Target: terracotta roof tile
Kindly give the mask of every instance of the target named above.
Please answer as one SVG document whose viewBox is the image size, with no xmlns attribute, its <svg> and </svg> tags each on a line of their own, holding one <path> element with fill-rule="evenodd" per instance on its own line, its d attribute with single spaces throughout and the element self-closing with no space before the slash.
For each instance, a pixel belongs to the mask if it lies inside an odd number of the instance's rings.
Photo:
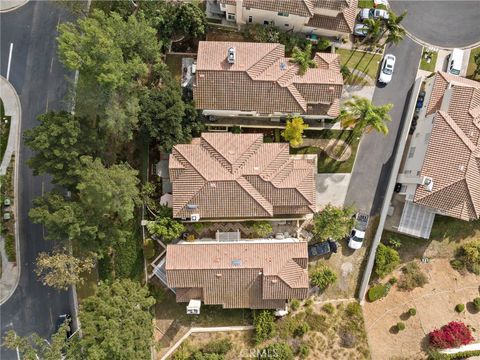
<svg viewBox="0 0 480 360">
<path fill-rule="evenodd" d="M 352 33 L 354 28 L 355 20 L 357 12 L 357 0 L 351 0 L 350 4 L 346 7 L 335 17 L 324 15 L 315 14 L 309 21 L 306 26 L 321 28 L 345 33 Z"/>
<path fill-rule="evenodd" d="M 422 176 L 427 176 L 433 178 L 433 188 L 431 192 L 427 190 L 422 186 L 418 186 L 414 197 L 415 202 L 437 209 L 449 216 L 467 220 L 480 218 L 480 114 L 477 110 L 480 100 L 480 83 L 444 73 L 436 73 L 430 101 L 426 109 L 435 114 L 434 123 L 421 173 Z M 450 92 L 448 107 L 445 111 L 439 111 L 446 90 Z"/>
<path fill-rule="evenodd" d="M 186 302 L 192 299 L 200 299 L 206 304 L 212 304 L 221 305 L 225 308 L 279 308 L 284 306 L 286 300 L 295 298 L 302 299 L 308 297 L 307 242 L 272 242 L 209 243 L 195 243 L 167 245 L 166 267 L 167 281 L 170 287 L 176 289 L 178 302 Z"/>
<path fill-rule="evenodd" d="M 298 66 L 284 56 L 284 46 L 279 44 L 258 43 L 212 42 L 199 42 L 196 78 L 194 89 L 194 98 L 198 109 L 254 111 L 264 114 L 270 114 L 275 112 L 292 113 L 307 113 L 307 103 L 321 103 L 330 106 L 335 100 L 340 98 L 343 84 L 343 79 L 340 73 L 340 64 L 337 54 L 316 54 L 315 58 L 320 67 L 308 69 L 304 75 L 298 75 Z M 232 47 L 236 50 L 236 59 L 235 64 L 228 64 L 226 60 L 227 50 Z M 317 115 L 327 115 L 326 111 Z M 268 100 L 264 97 L 268 94 Z"/>
<path fill-rule="evenodd" d="M 201 138 L 197 138 L 190 145 L 180 144 L 175 146 L 170 157 L 170 169 L 173 193 L 173 217 L 181 218 L 188 217 L 192 214 L 199 214 L 201 218 L 226 218 L 269 217 L 292 214 L 307 214 L 315 210 L 315 160 L 306 157 L 290 156 L 288 144 L 270 143 L 264 144 L 262 134 L 203 133 Z"/>
</svg>

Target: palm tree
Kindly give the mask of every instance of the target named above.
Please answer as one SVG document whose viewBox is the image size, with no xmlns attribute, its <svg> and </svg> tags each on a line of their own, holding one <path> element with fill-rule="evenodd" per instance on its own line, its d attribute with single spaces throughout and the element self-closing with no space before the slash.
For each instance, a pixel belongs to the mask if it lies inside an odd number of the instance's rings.
<svg viewBox="0 0 480 360">
<path fill-rule="evenodd" d="M 312 44 L 308 43 L 303 51 L 299 47 L 294 47 L 292 53 L 292 57 L 291 61 L 299 66 L 299 75 L 304 75 L 308 68 L 315 68 L 319 65 L 315 61 L 311 59 L 312 48 Z"/>
<path fill-rule="evenodd" d="M 379 19 L 373 19 L 369 18 L 364 21 L 364 23 L 367 27 L 367 35 L 363 41 L 361 42 L 365 42 L 369 41 L 372 43 L 376 43 L 381 37 L 384 32 L 381 31 L 384 30 L 384 23 Z"/>
<path fill-rule="evenodd" d="M 393 104 L 387 104 L 379 106 L 373 105 L 370 100 L 362 97 L 354 96 L 352 99 L 345 102 L 338 118 L 337 121 L 340 121 L 342 128 L 353 128 L 354 132 L 359 133 L 364 132 L 368 133 L 374 130 L 385 135 L 388 135 L 388 127 L 386 123 L 387 121 L 391 121 L 391 117 L 388 113 L 393 108 Z"/>
<path fill-rule="evenodd" d="M 400 26 L 400 24 L 408 13 L 405 10 L 401 15 L 397 16 L 394 12 L 389 11 L 389 17 L 386 21 L 386 25 L 385 32 L 388 31 L 387 40 L 386 38 L 385 44 L 389 43 L 398 44 L 404 37 L 406 33 L 404 28 Z"/>
</svg>

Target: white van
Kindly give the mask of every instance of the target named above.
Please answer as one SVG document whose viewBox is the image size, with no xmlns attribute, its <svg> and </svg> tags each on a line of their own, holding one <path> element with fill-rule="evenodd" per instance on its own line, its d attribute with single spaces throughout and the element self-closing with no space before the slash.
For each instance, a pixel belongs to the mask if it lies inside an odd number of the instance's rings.
<svg viewBox="0 0 480 360">
<path fill-rule="evenodd" d="M 452 53 L 449 55 L 448 60 L 447 72 L 452 74 L 455 75 L 459 75 L 462 67 L 463 58 L 464 54 L 463 50 L 459 49 L 453 49 Z"/>
</svg>

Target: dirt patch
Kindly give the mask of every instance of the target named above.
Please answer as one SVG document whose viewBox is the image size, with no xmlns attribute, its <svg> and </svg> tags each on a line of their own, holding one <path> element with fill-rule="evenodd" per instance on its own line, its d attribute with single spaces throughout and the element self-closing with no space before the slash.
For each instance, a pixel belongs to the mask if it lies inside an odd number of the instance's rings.
<svg viewBox="0 0 480 360">
<path fill-rule="evenodd" d="M 419 263 L 422 270 L 428 275 L 429 283 L 422 288 L 417 288 L 409 292 L 400 291 L 395 285 L 386 297 L 373 303 L 366 303 L 364 307 L 364 313 L 369 342 L 372 355 L 372 359 L 392 359 L 392 354 L 410 359 L 421 359 L 426 358 L 425 349 L 426 335 L 432 330 L 446 324 L 451 321 L 461 321 L 472 326 L 477 330 L 473 336 L 480 341 L 480 314 L 469 310 L 468 302 L 479 295 L 480 277 L 473 274 L 462 275 L 452 269 L 447 259 L 436 259 L 427 264 Z M 394 325 L 401 320 L 407 325 L 405 330 L 396 334 L 394 330 Z M 460 314 L 455 312 L 454 307 L 460 303 L 467 304 L 467 310 Z M 416 316 L 409 316 L 405 313 L 412 307 L 417 309 Z M 396 271 L 393 276 L 400 277 L 400 271 Z"/>
</svg>

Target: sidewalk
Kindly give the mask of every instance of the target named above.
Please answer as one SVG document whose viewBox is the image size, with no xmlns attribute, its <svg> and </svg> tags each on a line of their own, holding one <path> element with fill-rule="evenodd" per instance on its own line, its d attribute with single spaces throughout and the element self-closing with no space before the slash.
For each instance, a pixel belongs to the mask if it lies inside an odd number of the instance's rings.
<svg viewBox="0 0 480 360">
<path fill-rule="evenodd" d="M 4 77 L 0 76 L 0 96 L 3 102 L 6 114 L 11 115 L 11 120 L 10 129 L 7 147 L 0 167 L 0 175 L 4 175 L 11 160 L 13 153 L 18 151 L 20 131 L 21 105 L 18 95 L 13 87 Z M 2 275 L 0 281 L 0 305 L 7 301 L 9 297 L 13 294 L 18 284 L 20 276 L 20 247 L 18 235 L 18 208 L 14 205 L 14 219 L 15 223 L 14 227 L 15 231 L 16 263 L 9 263 L 6 255 L 4 245 L 6 241 L 0 236 L 0 251 L 2 258 Z M 17 194 L 18 188 L 18 175 L 19 159 L 15 163 L 13 178 L 13 184 L 14 190 L 13 199 L 15 205 L 18 198 Z"/>
<path fill-rule="evenodd" d="M 8 166 L 11 160 L 12 155 L 15 151 L 21 113 L 21 106 L 20 101 L 16 92 L 12 85 L 2 76 L 0 76 L 0 97 L 3 102 L 6 115 L 11 116 L 11 121 L 7 147 L 0 166 L 0 175 L 5 175 Z"/>
<path fill-rule="evenodd" d="M 0 3 L 0 13 L 2 13 L 12 11 L 26 4 L 29 0 L 1 0 Z"/>
</svg>

